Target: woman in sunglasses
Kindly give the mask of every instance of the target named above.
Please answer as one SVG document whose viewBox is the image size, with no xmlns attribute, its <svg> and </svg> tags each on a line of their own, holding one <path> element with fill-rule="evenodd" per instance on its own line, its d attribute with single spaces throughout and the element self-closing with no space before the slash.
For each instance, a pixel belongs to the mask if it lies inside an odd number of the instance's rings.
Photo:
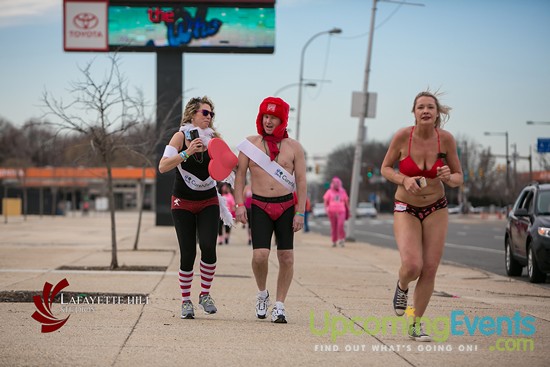
<svg viewBox="0 0 550 367">
<path fill-rule="evenodd" d="M 194 309 L 191 299 L 191 285 L 194 273 L 193 268 L 197 251 L 196 247 L 197 235 L 201 254 L 200 268 L 201 290 L 199 297 L 199 306 L 207 314 L 217 313 L 217 309 L 212 298 L 209 293 L 216 269 L 216 240 L 217 232 L 211 228 L 217 228 L 220 216 L 220 209 L 215 180 L 210 175 L 208 169 L 210 158 L 206 149 L 211 138 L 219 137 L 213 126 L 214 110 L 214 104 L 207 96 L 200 98 L 192 98 L 186 105 L 180 128 L 172 137 L 164 152 L 159 164 L 159 172 L 164 173 L 176 168 L 180 172 L 175 175 L 175 179 L 171 201 L 172 214 L 180 249 L 180 259 L 179 282 L 182 294 L 182 311 L 181 318 L 188 319 L 194 319 Z"/>
</svg>

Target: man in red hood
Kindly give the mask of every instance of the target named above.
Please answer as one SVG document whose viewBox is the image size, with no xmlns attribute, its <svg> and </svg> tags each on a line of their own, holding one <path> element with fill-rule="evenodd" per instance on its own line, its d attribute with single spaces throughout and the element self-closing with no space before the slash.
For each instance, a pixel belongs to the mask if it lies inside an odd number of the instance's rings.
<svg viewBox="0 0 550 367">
<path fill-rule="evenodd" d="M 257 296 L 256 313 L 258 318 L 265 319 L 270 300 L 266 285 L 268 270 L 268 259 L 270 254 L 272 234 L 275 233 L 279 266 L 277 285 L 276 301 L 271 313 L 271 321 L 277 323 L 287 323 L 284 303 L 293 277 L 293 265 L 294 261 L 293 246 L 294 232 L 301 230 L 304 224 L 304 215 L 307 195 L 306 180 L 306 165 L 304 152 L 299 142 L 288 137 L 287 129 L 289 106 L 284 100 L 274 97 L 268 97 L 261 102 L 256 122 L 258 135 L 251 136 L 239 145 L 240 152 L 235 184 L 236 220 L 245 223 L 250 220 L 253 251 L 252 266 L 259 292 Z M 247 218 L 247 213 L 244 204 L 243 193 L 248 168 L 250 169 L 252 197 L 251 218 Z M 293 192 L 297 193 L 298 203 L 294 204 Z M 243 149 L 243 144 L 248 149 Z"/>
</svg>

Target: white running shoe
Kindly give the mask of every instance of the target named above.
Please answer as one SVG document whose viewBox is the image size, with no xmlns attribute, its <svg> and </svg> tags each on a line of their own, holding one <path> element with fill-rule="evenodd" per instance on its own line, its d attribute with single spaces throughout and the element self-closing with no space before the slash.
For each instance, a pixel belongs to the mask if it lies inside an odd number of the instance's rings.
<svg viewBox="0 0 550 367">
<path fill-rule="evenodd" d="M 285 310 L 286 309 L 275 306 L 272 308 L 271 321 L 274 323 L 287 323 L 285 311 Z"/>
<path fill-rule="evenodd" d="M 257 299 L 256 308 L 256 314 L 259 319 L 265 319 L 267 314 L 267 310 L 270 304 L 269 293 L 270 292 L 267 292 L 267 296 L 264 298 L 259 295 L 258 295 Z"/>
</svg>

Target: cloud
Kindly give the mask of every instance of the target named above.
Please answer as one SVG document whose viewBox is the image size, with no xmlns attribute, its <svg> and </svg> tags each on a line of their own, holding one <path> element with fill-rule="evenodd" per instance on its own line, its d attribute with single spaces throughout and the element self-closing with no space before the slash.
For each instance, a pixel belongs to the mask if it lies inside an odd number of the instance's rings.
<svg viewBox="0 0 550 367">
<path fill-rule="evenodd" d="M 51 14 L 55 14 L 54 10 L 59 9 L 60 11 L 62 2 L 59 0 L 20 0 L 16 1 L 8 0 L 0 0 L 0 27 L 4 27 L 25 24 L 31 22 L 36 22 L 37 18 L 41 19 L 45 19 L 45 15 Z M 55 19 L 58 21 L 60 13 Z"/>
</svg>

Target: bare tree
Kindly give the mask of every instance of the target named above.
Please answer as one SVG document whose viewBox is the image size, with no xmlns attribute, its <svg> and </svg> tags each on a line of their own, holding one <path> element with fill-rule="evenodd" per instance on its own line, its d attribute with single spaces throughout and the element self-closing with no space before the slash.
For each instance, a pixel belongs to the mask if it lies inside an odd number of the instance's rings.
<svg viewBox="0 0 550 367">
<path fill-rule="evenodd" d="M 91 150 L 104 166 L 107 172 L 107 183 L 108 199 L 111 222 L 111 235 L 112 253 L 110 269 L 118 268 L 115 210 L 112 169 L 116 152 L 125 148 L 124 133 L 134 128 L 139 123 L 142 116 L 141 103 L 139 96 L 135 97 L 129 94 L 127 83 L 119 68 L 119 58 L 117 53 L 108 55 L 110 66 L 102 78 L 96 78 L 92 73 L 93 60 L 87 63 L 85 67 L 79 69 L 82 74 L 82 79 L 71 83 L 70 93 L 72 98 L 67 104 L 45 91 L 42 98 L 47 111 L 46 116 L 54 119 L 45 123 L 56 128 L 56 135 L 83 135 L 88 139 Z"/>
<path fill-rule="evenodd" d="M 156 127 L 154 123 L 149 122 L 140 126 L 134 134 L 129 138 L 130 140 L 127 147 L 128 153 L 136 156 L 141 160 L 142 176 L 139 181 L 138 194 L 139 201 L 137 202 L 138 210 L 138 219 L 135 238 L 133 246 L 133 250 L 137 250 L 139 241 L 141 227 L 145 193 L 146 168 L 154 166 L 154 154 L 158 136 L 156 133 Z"/>
<path fill-rule="evenodd" d="M 365 143 L 362 150 L 361 169 L 360 177 L 361 181 L 359 189 L 359 201 L 368 200 L 368 196 L 369 192 L 377 191 L 384 192 L 384 195 L 394 195 L 390 192 L 396 189 L 391 185 L 382 184 L 370 182 L 367 176 L 367 170 L 372 170 L 376 175 L 380 175 L 380 168 L 389 144 L 376 141 L 371 141 Z M 349 192 L 351 186 L 353 159 L 354 161 L 354 146 L 350 144 L 338 147 L 330 153 L 327 163 L 327 167 L 324 178 L 325 182 L 330 182 L 333 176 L 338 176 L 342 181 L 345 189 Z"/>
<path fill-rule="evenodd" d="M 548 154 L 549 153 L 537 153 L 536 155 L 539 166 L 541 169 L 546 171 L 550 170 L 550 160 Z"/>
<path fill-rule="evenodd" d="M 147 122 L 140 125 L 128 138 L 126 147 L 129 155 L 136 157 L 136 162 L 141 162 L 142 176 L 139 182 L 139 192 L 138 197 L 141 199 L 137 202 L 138 210 L 138 220 L 133 248 L 133 250 L 137 250 L 139 241 L 142 220 L 143 206 L 144 208 L 146 169 L 148 167 L 156 167 L 156 161 L 158 158 L 156 155 L 157 147 L 168 140 L 170 136 L 178 127 L 169 125 L 169 121 L 172 121 L 175 114 L 181 114 L 181 111 L 175 111 L 176 107 L 180 105 L 183 97 L 181 95 L 172 105 L 164 119 L 157 124 L 153 123 L 153 119 L 143 117 L 142 120 Z M 145 106 L 143 103 L 142 110 L 143 116 L 145 116 Z M 144 104 L 144 98 L 140 99 Z"/>
</svg>

